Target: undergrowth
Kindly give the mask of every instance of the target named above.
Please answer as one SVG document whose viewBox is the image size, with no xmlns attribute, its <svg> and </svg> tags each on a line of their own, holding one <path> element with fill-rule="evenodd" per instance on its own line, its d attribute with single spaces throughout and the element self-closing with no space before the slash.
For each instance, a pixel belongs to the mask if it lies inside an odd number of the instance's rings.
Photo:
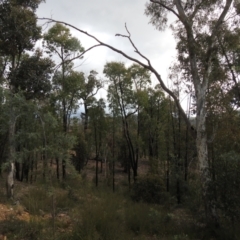
<svg viewBox="0 0 240 240">
<path fill-rule="evenodd" d="M 191 211 L 187 207 L 181 208 L 176 205 L 169 207 L 169 203 L 155 204 L 142 201 L 136 202 L 131 199 L 127 188 L 121 187 L 119 191 L 113 193 L 110 187 L 104 185 L 97 188 L 93 185 L 84 183 L 83 185 L 79 179 L 73 184 L 67 181 L 63 184 L 55 183 L 51 187 L 41 184 L 32 185 L 20 195 L 20 205 L 13 207 L 13 212 L 4 219 L 0 219 L 0 233 L 7 236 L 7 239 L 32 240 L 37 239 L 62 240 L 66 239 L 79 240 L 105 240 L 150 239 L 173 240 L 208 239 L 215 239 L 228 240 L 236 238 L 220 229 L 218 233 L 226 233 L 216 235 L 216 232 L 202 224 L 199 216 L 191 214 Z M 27 212 L 29 215 L 29 219 L 20 219 L 17 217 Z M 12 208 L 12 203 L 8 203 L 8 207 Z"/>
</svg>

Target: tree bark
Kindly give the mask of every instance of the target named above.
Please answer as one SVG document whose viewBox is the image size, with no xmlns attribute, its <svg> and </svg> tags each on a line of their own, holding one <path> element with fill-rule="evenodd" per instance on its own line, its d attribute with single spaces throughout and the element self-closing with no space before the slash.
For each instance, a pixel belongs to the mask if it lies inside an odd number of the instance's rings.
<svg viewBox="0 0 240 240">
<path fill-rule="evenodd" d="M 8 161 L 9 165 L 8 170 L 6 182 L 6 187 L 7 197 L 9 198 L 13 198 L 14 179 L 15 165 L 15 156 L 16 152 L 15 145 L 15 141 L 14 137 L 15 133 L 15 126 L 17 117 L 11 115 L 9 123 L 9 144 Z"/>
<path fill-rule="evenodd" d="M 14 163 L 12 162 L 11 161 L 7 176 L 6 189 L 8 199 L 9 198 L 13 198 L 14 181 Z"/>
</svg>

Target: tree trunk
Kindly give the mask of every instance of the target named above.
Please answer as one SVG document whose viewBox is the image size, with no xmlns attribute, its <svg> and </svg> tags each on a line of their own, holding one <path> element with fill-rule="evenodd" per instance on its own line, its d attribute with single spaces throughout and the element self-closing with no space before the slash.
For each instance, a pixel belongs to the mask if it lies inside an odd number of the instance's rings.
<svg viewBox="0 0 240 240">
<path fill-rule="evenodd" d="M 95 181 L 96 184 L 96 188 L 98 185 L 98 158 L 96 158 L 96 183 Z"/>
<path fill-rule="evenodd" d="M 85 118 L 84 119 L 84 132 L 86 136 L 86 132 L 88 128 L 88 114 L 89 116 L 88 111 L 88 106 L 86 102 L 86 98 L 84 101 Z"/>
<path fill-rule="evenodd" d="M 62 163 L 62 175 L 63 181 L 66 177 L 66 162 L 63 158 Z"/>
<path fill-rule="evenodd" d="M 15 165 L 15 139 L 14 141 L 15 127 L 16 119 L 18 119 L 14 116 L 11 116 L 9 124 L 9 145 L 8 160 L 9 164 L 7 176 L 6 183 L 6 187 L 7 197 L 9 198 L 13 198 L 14 179 Z"/>
<path fill-rule="evenodd" d="M 113 155 L 113 158 L 112 171 L 112 189 L 114 193 L 115 191 L 115 160 Z"/>
<path fill-rule="evenodd" d="M 31 160 L 31 164 L 30 171 L 31 169 L 30 180 L 31 185 L 33 181 L 33 176 L 34 164 L 34 160 L 35 160 L 34 157 L 35 156 L 34 153 L 32 157 L 33 159 Z"/>
<path fill-rule="evenodd" d="M 15 172 L 14 164 L 15 163 L 11 162 L 9 168 L 7 176 L 6 189 L 8 199 L 9 198 L 13 198 L 13 194 L 14 182 L 14 170 Z"/>
<path fill-rule="evenodd" d="M 20 174 L 20 163 L 18 162 L 15 163 L 15 169 L 16 173 L 15 176 L 16 174 L 16 179 L 19 181 L 21 181 Z"/>
<path fill-rule="evenodd" d="M 211 177 L 209 168 L 208 155 L 207 137 L 206 128 L 206 109 L 205 102 L 206 96 L 205 92 L 206 92 L 205 88 L 199 88 L 197 102 L 197 116 L 196 120 L 197 122 L 196 126 L 197 128 L 197 132 L 196 145 L 199 165 L 199 169 L 202 191 L 202 195 L 205 207 L 205 211 L 207 219 L 208 220 L 212 223 L 213 223 L 217 226 L 219 225 L 217 212 L 216 211 L 216 204 L 214 198 L 210 198 L 209 195 L 209 185 L 211 181 Z"/>
<path fill-rule="evenodd" d="M 59 161 L 58 157 L 54 160 L 56 160 L 56 170 L 57 180 L 59 180 Z"/>
</svg>

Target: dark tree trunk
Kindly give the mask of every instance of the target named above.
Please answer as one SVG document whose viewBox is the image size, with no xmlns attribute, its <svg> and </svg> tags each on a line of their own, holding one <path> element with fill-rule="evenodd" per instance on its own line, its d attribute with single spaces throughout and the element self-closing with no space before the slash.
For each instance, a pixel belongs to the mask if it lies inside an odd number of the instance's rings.
<svg viewBox="0 0 240 240">
<path fill-rule="evenodd" d="M 20 174 L 20 163 L 19 162 L 15 162 L 15 171 L 16 175 L 15 175 L 17 180 L 20 181 L 21 181 Z"/>
<path fill-rule="evenodd" d="M 63 158 L 62 163 L 62 176 L 63 180 L 66 179 L 66 162 Z"/>
<path fill-rule="evenodd" d="M 89 113 L 88 108 L 86 101 L 86 98 L 84 101 L 85 118 L 84 119 L 84 129 L 85 135 L 88 128 L 88 121 L 89 115 L 88 111 Z"/>
<path fill-rule="evenodd" d="M 186 128 L 186 144 L 185 155 L 184 170 L 184 179 L 187 183 L 188 177 L 188 151 L 189 145 L 188 147 L 189 143 L 189 129 L 187 125 Z"/>
<path fill-rule="evenodd" d="M 60 159 L 56 158 L 56 170 L 57 180 L 59 180 L 59 160 Z"/>
<path fill-rule="evenodd" d="M 33 181 L 33 177 L 34 165 L 34 161 L 32 158 L 31 163 L 30 171 L 31 169 L 30 180 L 31 185 Z"/>
<path fill-rule="evenodd" d="M 180 168 L 181 152 L 181 120 L 180 113 L 179 111 L 178 118 L 178 153 L 176 161 L 177 161 L 176 165 L 177 171 L 177 181 L 176 185 L 177 195 L 177 201 L 179 205 L 181 202 L 181 194 L 180 177 L 181 170 Z"/>
<path fill-rule="evenodd" d="M 25 162 L 23 162 L 22 167 L 21 181 L 25 180 L 24 179 L 25 177 L 26 182 L 28 182 L 29 170 L 29 164 Z"/>
<path fill-rule="evenodd" d="M 95 181 L 96 184 L 96 187 L 98 187 L 98 159 L 96 159 L 96 177 L 95 175 L 96 179 L 96 183 Z"/>
<path fill-rule="evenodd" d="M 112 189 L 114 193 L 115 191 L 115 160 L 113 156 L 112 172 Z"/>
<path fill-rule="evenodd" d="M 131 186 L 131 171 L 130 160 L 128 157 L 128 166 L 127 164 L 128 177 L 129 189 Z"/>
</svg>

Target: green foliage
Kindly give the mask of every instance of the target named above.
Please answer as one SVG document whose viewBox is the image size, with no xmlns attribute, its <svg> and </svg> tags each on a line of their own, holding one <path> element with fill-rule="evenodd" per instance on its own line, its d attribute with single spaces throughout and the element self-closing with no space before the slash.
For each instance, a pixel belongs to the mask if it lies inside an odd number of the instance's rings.
<svg viewBox="0 0 240 240">
<path fill-rule="evenodd" d="M 152 203 L 159 204 L 164 202 L 165 200 L 165 192 L 164 194 L 165 188 L 163 182 L 159 175 L 145 175 L 147 176 L 137 178 L 137 180 L 134 184 L 132 190 L 131 196 L 133 200 L 138 202 L 140 201 L 148 203 Z"/>
<path fill-rule="evenodd" d="M 126 226 L 137 235 L 146 234 L 160 234 L 163 230 L 162 228 L 164 224 L 164 217 L 162 213 L 161 213 L 157 210 L 145 204 L 141 203 L 135 204 L 137 203 L 133 204 L 128 205 L 125 210 L 126 222 Z"/>
<path fill-rule="evenodd" d="M 23 196 L 20 201 L 25 206 L 29 213 L 36 216 L 43 216 L 47 214 L 53 212 L 53 206 L 55 210 L 55 214 L 59 213 L 60 212 L 68 210 L 69 208 L 73 208 L 76 204 L 77 203 L 77 199 L 75 195 L 75 190 L 74 190 L 70 188 L 66 190 L 64 190 L 58 191 L 53 188 L 41 186 L 39 187 L 31 188 L 26 195 Z M 54 197 L 54 207 L 52 201 L 52 197 Z M 55 187 L 58 188 L 57 184 Z"/>
<path fill-rule="evenodd" d="M 45 223 L 36 221 L 33 219 L 31 219 L 30 222 L 22 221 L 23 220 L 14 219 L 14 217 L 10 218 L 9 218 L 1 223 L 0 230 L 1 233 L 6 235 L 9 239 L 15 239 L 36 240 L 40 240 L 42 236 L 42 231 L 44 228 L 44 224 Z"/>
<path fill-rule="evenodd" d="M 9 56 L 13 57 L 14 56 L 19 56 L 26 50 L 31 50 L 36 42 L 41 36 L 41 28 L 37 26 L 37 22 L 35 13 L 33 12 L 41 1 L 29 1 L 23 0 L 25 1 L 1 1 L 0 8 L 0 16 L 1 14 L 0 23 L 0 54 Z M 32 9 L 27 6 L 32 6 Z"/>
<path fill-rule="evenodd" d="M 118 198 L 111 193 L 106 194 L 108 195 L 101 194 L 100 199 L 99 196 L 93 200 L 89 199 L 89 203 L 85 207 L 80 215 L 81 215 L 81 220 L 79 220 L 74 227 L 72 237 L 71 239 L 94 239 L 109 240 L 113 239 L 115 240 L 119 239 L 119 240 L 127 238 L 123 222 L 124 222 L 122 209 L 121 211 L 122 203 L 118 199 Z"/>
<path fill-rule="evenodd" d="M 162 5 L 155 3 L 146 3 L 145 15 L 150 16 L 150 23 L 155 26 L 157 30 L 163 30 L 166 28 L 167 24 L 167 10 L 160 6 Z M 169 1 L 168 5 L 171 9 L 173 7 L 173 3 L 169 3 L 171 2 Z M 164 2 L 165 5 L 166 3 L 166 1 L 162 1 Z"/>
<path fill-rule="evenodd" d="M 21 62 L 19 67 L 15 70 L 11 72 L 10 77 L 10 84 L 13 88 L 14 92 L 22 91 L 25 96 L 27 100 L 32 99 L 43 99 L 49 96 L 50 91 L 52 87 L 50 80 L 54 65 L 51 59 L 43 57 L 41 51 L 36 51 L 33 56 L 27 56 L 29 55 L 24 56 Z"/>
<path fill-rule="evenodd" d="M 87 144 L 82 135 L 79 134 L 79 137 L 78 135 L 76 143 L 73 149 L 75 151 L 76 155 L 73 154 L 71 159 L 73 164 L 78 172 L 80 172 L 82 170 L 86 163 L 88 154 L 87 148 Z"/>
<path fill-rule="evenodd" d="M 239 207 L 240 197 L 240 154 L 232 151 L 221 155 L 215 164 L 215 170 L 216 178 L 214 182 L 213 180 L 212 193 L 214 198 L 214 191 L 218 200 L 217 203 L 218 203 L 217 207 L 222 210 L 223 215 L 228 218 L 232 221 L 240 221 L 240 205 Z"/>
<path fill-rule="evenodd" d="M 50 54 L 55 53 L 60 57 L 62 62 L 66 60 L 65 57 L 69 57 L 71 54 L 75 53 L 79 54 L 79 53 L 84 51 L 84 49 L 81 45 L 80 41 L 76 38 L 71 36 L 70 29 L 59 23 L 57 23 L 52 27 L 50 28 L 48 32 L 44 35 L 44 40 L 47 41 L 43 44 L 50 50 L 46 52 Z"/>
</svg>

